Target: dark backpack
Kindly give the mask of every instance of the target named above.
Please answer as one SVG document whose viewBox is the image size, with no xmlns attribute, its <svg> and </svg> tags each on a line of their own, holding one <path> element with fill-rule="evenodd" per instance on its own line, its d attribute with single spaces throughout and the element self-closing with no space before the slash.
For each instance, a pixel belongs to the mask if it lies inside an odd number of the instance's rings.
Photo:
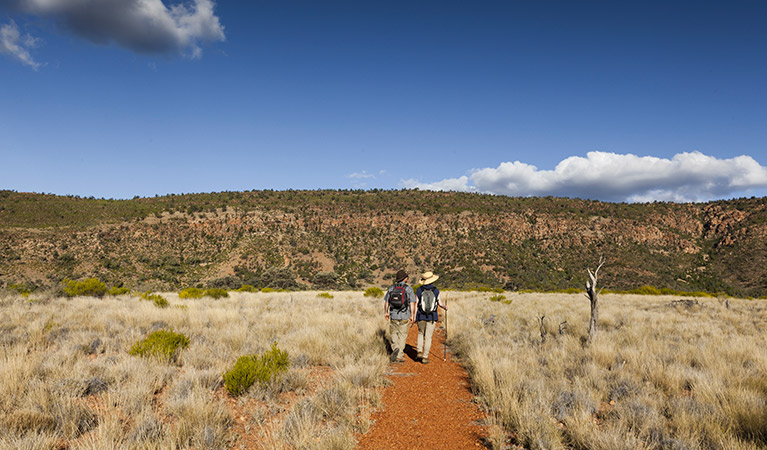
<svg viewBox="0 0 767 450">
<path fill-rule="evenodd" d="M 406 286 L 399 284 L 395 284 L 389 294 L 389 300 L 390 308 L 394 310 L 404 310 L 407 306 Z"/>
<path fill-rule="evenodd" d="M 424 313 L 428 314 L 434 312 L 437 308 L 437 304 L 436 297 L 433 291 L 429 289 L 423 289 L 421 293 L 421 297 L 419 303 L 419 309 Z"/>
</svg>

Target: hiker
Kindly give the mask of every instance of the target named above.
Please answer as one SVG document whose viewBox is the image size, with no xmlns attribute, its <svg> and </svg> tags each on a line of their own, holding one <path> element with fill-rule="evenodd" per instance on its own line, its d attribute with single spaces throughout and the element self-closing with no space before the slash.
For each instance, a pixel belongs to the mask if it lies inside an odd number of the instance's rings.
<svg viewBox="0 0 767 450">
<path fill-rule="evenodd" d="M 408 274 L 403 270 L 399 270 L 395 276 L 395 284 L 389 287 L 384 297 L 384 301 L 385 319 L 390 322 L 391 345 L 392 349 L 391 361 L 399 363 L 404 362 L 404 354 L 405 344 L 409 327 L 415 320 L 417 298 L 412 288 L 407 284 L 408 278 Z"/>
<path fill-rule="evenodd" d="M 429 354 L 431 346 L 432 336 L 438 320 L 438 306 L 447 311 L 447 307 L 440 304 L 439 299 L 439 290 L 432 284 L 440 277 L 429 271 L 422 274 L 419 283 L 422 285 L 418 287 L 416 294 L 418 299 L 418 309 L 416 318 L 416 322 L 418 327 L 417 350 L 417 359 L 423 364 L 429 364 Z"/>
</svg>

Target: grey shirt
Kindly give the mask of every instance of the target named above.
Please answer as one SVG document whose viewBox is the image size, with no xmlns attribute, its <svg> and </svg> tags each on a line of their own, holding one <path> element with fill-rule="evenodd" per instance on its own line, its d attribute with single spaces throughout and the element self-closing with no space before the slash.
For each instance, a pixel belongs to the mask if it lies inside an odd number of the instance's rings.
<svg viewBox="0 0 767 450">
<path fill-rule="evenodd" d="M 411 317 L 410 306 L 411 303 L 417 303 L 417 298 L 412 288 L 404 283 L 397 283 L 397 284 L 406 286 L 405 293 L 407 300 L 407 307 L 400 310 L 395 310 L 390 308 L 389 312 L 390 314 L 390 319 L 397 320 L 407 320 Z M 390 294 L 394 286 L 390 286 L 387 291 L 383 299 L 388 303 Z"/>
</svg>

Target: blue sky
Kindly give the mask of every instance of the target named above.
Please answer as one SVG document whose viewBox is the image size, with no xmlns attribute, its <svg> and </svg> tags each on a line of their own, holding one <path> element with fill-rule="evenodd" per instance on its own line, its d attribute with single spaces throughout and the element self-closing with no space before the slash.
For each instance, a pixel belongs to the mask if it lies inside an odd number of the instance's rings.
<svg viewBox="0 0 767 450">
<path fill-rule="evenodd" d="M 611 201 L 703 200 L 767 194 L 767 5 L 760 0 L 720 2 L 510 1 L 449 2 L 281 1 L 39 0 L 0 0 L 0 189 L 115 198 L 173 193 L 255 189 L 396 188 L 448 189 L 511 195 L 551 195 L 594 198 Z"/>
</svg>

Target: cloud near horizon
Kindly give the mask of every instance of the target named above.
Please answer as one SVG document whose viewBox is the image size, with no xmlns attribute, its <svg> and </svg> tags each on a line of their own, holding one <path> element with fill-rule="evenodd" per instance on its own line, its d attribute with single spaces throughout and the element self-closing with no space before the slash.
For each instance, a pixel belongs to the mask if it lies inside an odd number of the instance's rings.
<svg viewBox="0 0 767 450">
<path fill-rule="evenodd" d="M 540 170 L 536 167 L 519 161 L 501 163 L 497 168 L 485 168 L 472 170 L 470 175 L 427 183 L 412 179 L 402 181 L 402 187 L 431 190 L 479 192 L 513 196 L 551 196 L 632 202 L 663 201 L 689 202 L 723 198 L 754 189 L 767 188 L 767 167 L 762 166 L 750 156 L 743 155 L 728 159 L 720 159 L 697 152 L 686 152 L 677 154 L 670 159 L 593 151 L 588 153 L 586 157 L 572 156 L 563 160 L 552 170 Z"/>
<path fill-rule="evenodd" d="M 138 53 L 163 54 L 181 54 L 191 58 L 199 58 L 202 54 L 201 43 L 225 40 L 224 29 L 214 11 L 215 3 L 211 0 L 194 0 L 168 6 L 161 0 L 0 0 L 0 8 L 56 21 L 61 27 L 95 44 L 108 44 L 113 42 L 122 47 Z"/>
</svg>

